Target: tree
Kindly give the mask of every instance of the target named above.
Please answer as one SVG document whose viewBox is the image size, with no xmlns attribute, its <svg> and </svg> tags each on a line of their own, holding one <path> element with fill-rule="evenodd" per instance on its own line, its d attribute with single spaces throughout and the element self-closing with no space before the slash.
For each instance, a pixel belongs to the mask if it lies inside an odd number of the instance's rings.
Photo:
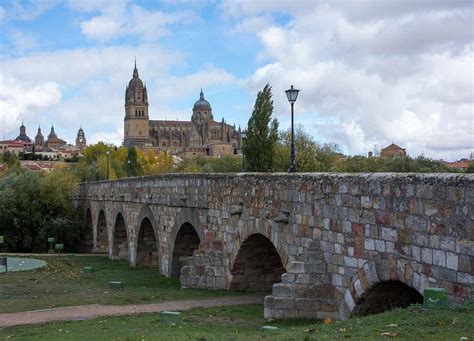
<svg viewBox="0 0 474 341">
<path fill-rule="evenodd" d="M 129 176 L 135 176 L 142 175 L 142 168 L 138 160 L 137 149 L 133 146 L 128 148 L 127 160 L 128 168 L 129 172 L 130 172 Z"/>
<path fill-rule="evenodd" d="M 257 171 L 264 172 L 272 170 L 276 145 L 278 140 L 278 122 L 276 119 L 270 120 L 273 113 L 273 103 L 271 90 L 271 86 L 267 84 L 262 91 L 258 93 L 253 112 L 251 117 L 248 123 L 247 136 L 244 147 L 244 151 L 247 169 L 249 171 Z"/>
<path fill-rule="evenodd" d="M 8 169 L 13 169 L 20 168 L 21 166 L 21 164 L 18 158 L 15 154 L 16 153 L 9 153 L 8 162 Z"/>
<path fill-rule="evenodd" d="M 295 146 L 296 162 L 299 172 L 315 172 L 330 171 L 334 170 L 334 165 L 337 159 L 338 159 L 342 156 L 338 151 L 338 146 L 334 144 L 327 144 L 321 145 L 315 141 L 313 137 L 306 132 L 304 130 L 302 125 L 297 125 L 295 132 Z M 274 158 L 274 171 L 284 172 L 288 171 L 288 169 L 290 158 L 291 136 L 291 129 L 281 132 L 279 138 Z"/>
<path fill-rule="evenodd" d="M 68 250 L 73 250 L 78 243 L 80 234 L 80 227 L 77 220 L 75 207 L 72 202 L 72 196 L 77 187 L 77 180 L 67 169 L 55 169 L 51 173 L 26 171 L 22 169 L 15 169 L 0 179 L 0 234 L 5 236 L 7 249 L 18 252 L 45 251 L 47 247 L 47 237 L 56 237 L 56 240 L 63 242 Z"/>
<path fill-rule="evenodd" d="M 474 161 L 471 161 L 466 170 L 466 173 L 474 173 Z"/>
</svg>

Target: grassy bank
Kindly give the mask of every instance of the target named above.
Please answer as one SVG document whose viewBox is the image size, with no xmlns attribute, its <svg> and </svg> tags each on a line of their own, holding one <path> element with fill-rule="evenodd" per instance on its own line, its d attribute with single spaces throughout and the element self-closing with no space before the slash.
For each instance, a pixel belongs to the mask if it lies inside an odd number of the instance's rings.
<svg viewBox="0 0 474 341">
<path fill-rule="evenodd" d="M 263 307 L 259 305 L 251 305 L 192 310 L 184 313 L 184 323 L 176 325 L 160 325 L 158 314 L 150 314 L 96 319 L 87 321 L 62 322 L 24 327 L 12 327 L 0 329 L 0 339 L 19 340 L 33 339 L 54 340 L 74 339 L 113 340 L 275 340 L 306 340 L 375 339 L 397 338 L 407 340 L 459 340 L 464 337 L 471 341 L 474 336 L 474 303 L 451 309 L 440 311 L 424 310 L 419 306 L 414 306 L 404 309 L 399 309 L 381 314 L 351 319 L 345 321 L 326 324 L 322 322 L 303 320 L 275 321 L 268 322 L 263 319 Z M 280 327 L 277 331 L 266 332 L 261 330 L 262 325 L 270 325 Z"/>
<path fill-rule="evenodd" d="M 56 257 L 43 257 L 48 263 L 47 267 L 31 271 L 0 273 L 0 312 L 12 312 L 41 309 L 86 304 L 133 304 L 157 302 L 180 299 L 200 298 L 227 295 L 236 295 L 240 293 L 227 291 L 213 291 L 193 289 L 180 289 L 179 279 L 173 278 L 167 278 L 159 273 L 157 269 L 151 268 L 132 268 L 124 261 L 112 261 L 105 257 L 76 257 L 74 264 L 69 263 Z M 95 278 L 86 278 L 81 275 L 83 266 L 92 266 L 96 272 Z M 125 290 L 111 290 L 108 283 L 112 280 L 122 281 L 125 285 Z"/>
</svg>

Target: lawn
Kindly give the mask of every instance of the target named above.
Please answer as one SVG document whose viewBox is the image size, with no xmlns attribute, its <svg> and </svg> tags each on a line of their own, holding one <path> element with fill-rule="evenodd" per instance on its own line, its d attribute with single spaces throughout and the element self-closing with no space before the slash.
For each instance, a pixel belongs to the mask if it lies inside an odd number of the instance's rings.
<svg viewBox="0 0 474 341">
<path fill-rule="evenodd" d="M 210 297 L 226 295 L 237 295 L 242 293 L 227 291 L 213 291 L 193 289 L 180 289 L 179 279 L 173 278 L 167 278 L 159 273 L 157 269 L 149 268 L 132 268 L 124 261 L 112 261 L 105 257 L 75 257 L 75 265 L 56 257 L 43 257 L 49 263 L 46 267 L 31 271 L 0 273 L 0 312 L 13 312 L 87 304 L 113 304 L 117 305 L 159 302 L 173 300 Z M 96 272 L 95 278 L 86 278 L 81 275 L 83 266 L 92 266 Z M 118 280 L 124 282 L 125 290 L 111 290 L 108 283 L 112 280 Z"/>
<path fill-rule="evenodd" d="M 395 338 L 409 340 L 464 340 L 472 340 L 474 336 L 474 302 L 446 310 L 439 311 L 431 310 L 423 310 L 420 305 L 375 315 L 350 319 L 345 321 L 326 324 L 322 322 L 303 320 L 275 321 L 268 322 L 263 319 L 263 307 L 259 305 L 251 305 L 191 310 L 183 313 L 183 323 L 175 325 L 162 325 L 159 321 L 159 314 L 149 314 L 103 318 L 85 321 L 59 322 L 41 325 L 0 328 L 0 339 L 18 340 L 27 339 L 58 340 L 215 340 L 316 340 L 325 339 L 329 340 L 348 339 L 376 339 Z M 262 325 L 270 325 L 279 327 L 278 331 L 261 331 Z"/>
</svg>

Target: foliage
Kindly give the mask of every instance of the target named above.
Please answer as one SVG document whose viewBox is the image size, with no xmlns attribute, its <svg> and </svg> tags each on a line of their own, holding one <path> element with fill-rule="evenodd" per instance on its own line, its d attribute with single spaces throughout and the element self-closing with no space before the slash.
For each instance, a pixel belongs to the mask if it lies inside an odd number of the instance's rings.
<svg viewBox="0 0 474 341">
<path fill-rule="evenodd" d="M 262 91 L 258 93 L 253 112 L 248 123 L 247 135 L 245 140 L 244 151 L 247 171 L 257 171 L 264 172 L 272 170 L 276 146 L 278 138 L 278 121 L 274 118 L 271 122 L 271 117 L 273 113 L 273 103 L 271 90 L 271 86 L 267 84 Z"/>
<path fill-rule="evenodd" d="M 5 235 L 5 243 L 8 250 L 18 252 L 45 251 L 47 247 L 47 237 L 55 237 L 57 241 L 65 244 L 66 249 L 72 250 L 81 238 L 81 230 L 76 218 L 75 210 L 72 204 L 71 196 L 77 185 L 77 180 L 71 173 L 64 169 L 55 169 L 49 174 L 42 172 L 30 172 L 16 168 L 0 179 L 0 235 Z"/>
<path fill-rule="evenodd" d="M 131 176 L 148 175 L 161 173 L 169 171 L 173 168 L 173 159 L 171 155 L 163 152 L 157 154 L 152 151 L 143 151 L 134 147 L 129 148 L 125 147 L 118 147 L 100 142 L 96 144 L 88 146 L 83 152 L 84 157 L 80 159 L 77 164 L 72 164 L 71 168 L 78 178 L 80 182 L 104 180 L 107 178 L 107 156 L 106 151 L 110 151 L 108 159 L 109 165 L 109 179 L 116 179 Z M 130 160 L 130 165 L 127 161 Z"/>
<path fill-rule="evenodd" d="M 185 158 L 177 167 L 174 171 L 182 173 L 223 173 L 242 172 L 242 155 L 228 155 L 226 156 L 219 157 L 217 158 L 213 158 L 205 156 L 201 156 Z"/>
<path fill-rule="evenodd" d="M 321 145 L 315 141 L 313 137 L 304 131 L 303 127 L 300 124 L 295 131 L 295 145 L 296 167 L 298 172 L 322 172 L 333 171 L 335 162 L 343 156 L 338 151 L 338 146 L 334 144 L 329 144 Z M 274 171 L 281 172 L 285 172 L 289 170 L 291 139 L 291 128 L 286 131 L 280 132 L 278 143 L 274 155 Z"/>
<path fill-rule="evenodd" d="M 466 173 L 474 173 L 474 161 L 472 162 L 470 162 L 469 166 L 467 168 Z"/>
<path fill-rule="evenodd" d="M 370 158 L 362 156 L 346 156 L 337 162 L 335 170 L 339 172 L 415 172 L 420 173 L 435 172 L 435 173 L 452 171 L 446 165 L 439 161 L 437 161 L 421 156 L 414 159 L 409 157 L 393 157 L 391 158 L 375 157 Z"/>
</svg>

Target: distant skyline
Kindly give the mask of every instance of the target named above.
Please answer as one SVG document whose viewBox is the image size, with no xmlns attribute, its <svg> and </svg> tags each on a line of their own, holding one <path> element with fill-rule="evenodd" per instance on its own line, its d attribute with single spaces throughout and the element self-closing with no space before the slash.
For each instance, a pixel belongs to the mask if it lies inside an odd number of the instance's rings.
<svg viewBox="0 0 474 341">
<path fill-rule="evenodd" d="M 436 159 L 453 160 L 469 156 L 474 149 L 474 11 L 471 1 L 340 1 L 226 0 L 220 1 L 186 0 L 142 1 L 110 0 L 36 0 L 27 1 L 5 0 L 0 3 L 0 138 L 16 138 L 23 120 L 30 138 L 34 139 L 39 124 L 45 132 L 53 123 L 58 136 L 73 144 L 80 125 L 84 129 L 88 143 L 103 142 L 121 144 L 123 138 L 124 90 L 131 77 L 135 57 L 141 79 L 148 85 L 150 119 L 190 120 L 194 101 L 198 99 L 201 86 L 218 122 L 223 116 L 229 124 L 245 127 L 251 114 L 257 92 L 268 82 L 272 85 L 276 116 L 280 122 L 280 130 L 290 126 L 290 109 L 284 91 L 293 85 L 302 91 L 295 105 L 295 120 L 319 142 L 337 143 L 345 153 L 365 155 L 376 146 L 379 150 L 393 142 L 406 149 L 410 156 L 424 155 Z"/>
</svg>

